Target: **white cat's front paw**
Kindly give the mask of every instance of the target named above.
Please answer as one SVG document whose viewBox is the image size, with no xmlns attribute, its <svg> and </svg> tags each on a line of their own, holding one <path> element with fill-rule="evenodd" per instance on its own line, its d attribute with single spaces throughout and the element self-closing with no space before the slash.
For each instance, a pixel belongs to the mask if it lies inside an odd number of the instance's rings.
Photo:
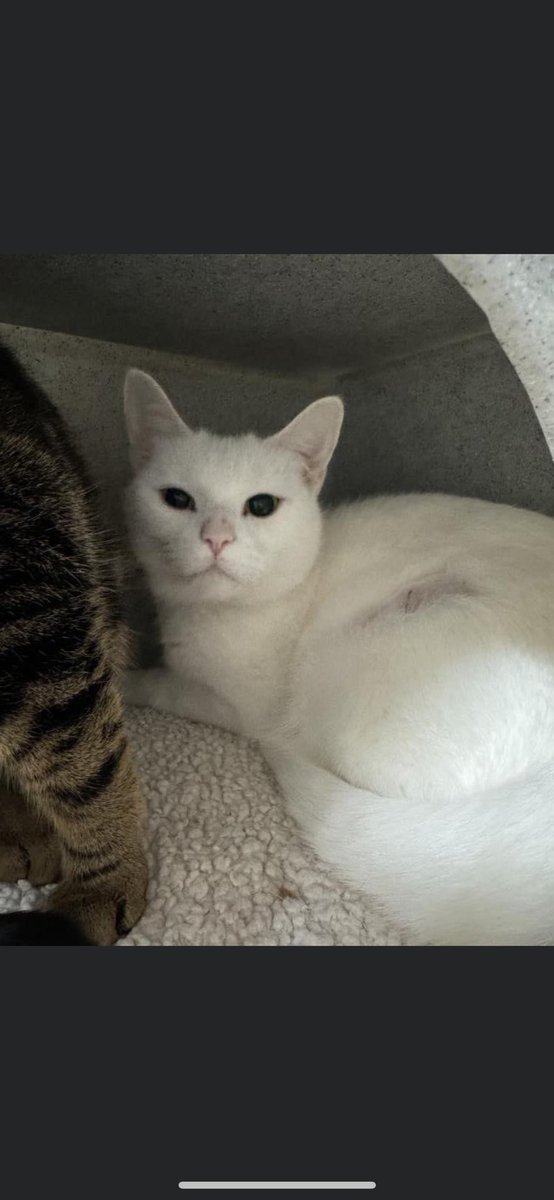
<svg viewBox="0 0 554 1200">
<path fill-rule="evenodd" d="M 146 706 L 150 704 L 153 698 L 152 694 L 153 690 L 151 686 L 149 678 L 150 672 L 143 670 L 132 670 L 126 672 L 122 685 L 122 693 L 124 701 L 127 705 L 142 706 Z"/>
</svg>

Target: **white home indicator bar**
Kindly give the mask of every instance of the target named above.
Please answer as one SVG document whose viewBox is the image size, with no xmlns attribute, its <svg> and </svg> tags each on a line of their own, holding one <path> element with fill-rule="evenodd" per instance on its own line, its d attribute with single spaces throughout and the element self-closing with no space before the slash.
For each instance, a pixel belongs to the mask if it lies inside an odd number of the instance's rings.
<svg viewBox="0 0 554 1200">
<path fill-rule="evenodd" d="M 239 1189 L 327 1189 L 340 1190 L 349 1189 L 368 1190 L 377 1188 L 375 1182 L 265 1182 L 260 1183 L 246 1182 L 228 1182 L 183 1182 L 178 1183 L 179 1188 L 184 1190 Z"/>
</svg>

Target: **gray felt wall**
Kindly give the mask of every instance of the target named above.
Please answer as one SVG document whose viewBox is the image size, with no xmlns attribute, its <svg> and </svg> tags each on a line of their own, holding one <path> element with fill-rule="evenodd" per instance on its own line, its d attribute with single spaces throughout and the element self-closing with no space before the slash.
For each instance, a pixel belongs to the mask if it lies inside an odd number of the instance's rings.
<svg viewBox="0 0 554 1200">
<path fill-rule="evenodd" d="M 121 490 L 128 474 L 121 401 L 122 382 L 127 365 L 140 366 L 156 375 L 189 422 L 232 433 L 252 428 L 264 433 L 272 432 L 318 395 L 339 390 L 346 402 L 345 429 L 324 496 L 329 499 L 390 490 L 445 490 L 523 505 L 554 514 L 554 467 L 544 437 L 523 387 L 492 334 L 482 312 L 432 255 L 154 255 L 36 256 L 0 255 L 0 337 L 14 348 L 64 412 L 100 482 L 109 519 L 121 527 Z"/>
</svg>

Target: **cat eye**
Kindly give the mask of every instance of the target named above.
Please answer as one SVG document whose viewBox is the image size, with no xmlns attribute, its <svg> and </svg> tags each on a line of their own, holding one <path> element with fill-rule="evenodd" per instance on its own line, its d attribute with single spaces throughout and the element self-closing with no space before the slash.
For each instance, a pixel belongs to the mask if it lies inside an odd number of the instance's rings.
<svg viewBox="0 0 554 1200">
<path fill-rule="evenodd" d="M 266 517 L 272 514 L 277 508 L 279 504 L 279 499 L 269 494 L 259 494 L 250 498 L 245 505 L 245 516 L 247 512 L 256 517 Z"/>
<path fill-rule="evenodd" d="M 191 511 L 195 511 L 196 507 L 194 500 L 186 491 L 178 488 L 165 488 L 161 493 L 165 503 L 174 508 L 179 509 L 187 509 Z"/>
</svg>

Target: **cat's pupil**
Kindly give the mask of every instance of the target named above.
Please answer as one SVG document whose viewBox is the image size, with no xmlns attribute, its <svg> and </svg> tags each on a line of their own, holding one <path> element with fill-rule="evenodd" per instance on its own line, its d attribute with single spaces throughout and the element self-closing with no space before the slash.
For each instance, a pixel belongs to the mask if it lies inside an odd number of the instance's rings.
<svg viewBox="0 0 554 1200">
<path fill-rule="evenodd" d="M 276 498 L 268 494 L 259 494 L 249 499 L 246 506 L 247 510 L 255 517 L 264 517 L 268 516 L 275 511 L 278 503 Z"/>
<path fill-rule="evenodd" d="M 186 509 L 195 510 L 195 503 L 192 497 L 184 490 L 177 488 L 166 488 L 162 493 L 165 502 L 171 507 L 179 509 Z"/>
</svg>

